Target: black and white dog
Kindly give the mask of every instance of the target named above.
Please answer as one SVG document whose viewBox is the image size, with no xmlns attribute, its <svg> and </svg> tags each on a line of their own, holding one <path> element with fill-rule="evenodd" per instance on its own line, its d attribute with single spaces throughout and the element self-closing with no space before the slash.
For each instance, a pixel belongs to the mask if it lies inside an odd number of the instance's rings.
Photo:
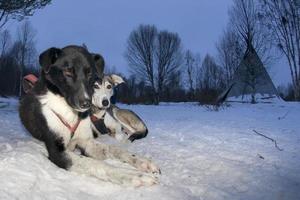
<svg viewBox="0 0 300 200">
<path fill-rule="evenodd" d="M 127 109 L 122 109 L 116 106 L 111 104 L 110 100 L 114 93 L 114 87 L 124 82 L 123 78 L 114 74 L 106 75 L 96 81 L 94 85 L 94 94 L 92 100 L 92 114 L 91 118 L 96 128 L 96 132 L 98 129 L 100 133 L 107 132 L 111 136 L 119 140 L 127 139 L 132 142 L 137 139 L 140 139 L 146 137 L 148 130 L 145 124 L 139 116 L 132 111 Z M 105 127 L 102 127 L 104 123 Z"/>
<path fill-rule="evenodd" d="M 39 58 L 40 64 L 42 68 L 40 77 L 30 93 L 24 96 L 20 102 L 19 113 L 22 122 L 32 136 L 44 142 L 48 152 L 50 160 L 59 167 L 69 170 L 94 176 L 100 179 L 126 185 L 132 185 L 136 186 L 147 185 L 152 185 L 157 183 L 157 178 L 152 173 L 159 173 L 159 168 L 147 159 L 141 158 L 112 146 L 96 143 L 93 137 L 92 124 L 89 116 L 93 93 L 94 91 L 93 86 L 96 79 L 96 75 L 103 72 L 104 62 L 101 56 L 96 54 L 90 54 L 85 48 L 78 46 L 68 46 L 61 49 L 55 48 L 51 48 L 41 54 Z M 132 165 L 141 171 L 125 169 L 114 167 L 100 160 L 108 158 L 116 158 Z M 75 147 L 80 148 L 85 156 L 79 155 L 73 152 Z M 142 172 L 152 172 L 147 174 Z"/>
</svg>

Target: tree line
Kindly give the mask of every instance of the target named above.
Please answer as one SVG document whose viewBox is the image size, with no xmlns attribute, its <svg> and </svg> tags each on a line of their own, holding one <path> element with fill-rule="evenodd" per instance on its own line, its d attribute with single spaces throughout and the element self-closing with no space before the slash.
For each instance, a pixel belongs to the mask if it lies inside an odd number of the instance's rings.
<svg viewBox="0 0 300 200">
<path fill-rule="evenodd" d="M 172 102 L 199 101 L 202 103 L 208 103 L 213 102 L 220 93 L 225 88 L 225 79 L 222 67 L 218 65 L 214 57 L 208 54 L 202 59 L 200 55 L 189 50 L 184 50 L 181 40 L 178 34 L 164 30 L 158 30 L 155 25 L 141 25 L 132 31 L 127 41 L 127 47 L 125 53 L 125 57 L 128 62 L 131 74 L 127 80 L 127 84 L 119 89 L 117 93 L 119 101 L 126 103 L 134 103 L 159 104 L 159 102 Z"/>
<path fill-rule="evenodd" d="M 126 78 L 127 84 L 117 89 L 118 100 L 125 103 L 137 103 L 158 104 L 163 101 L 198 101 L 203 104 L 215 102 L 217 98 L 231 82 L 234 74 L 242 59 L 246 50 L 251 47 L 257 52 L 263 63 L 267 67 L 271 66 L 277 57 L 284 56 L 288 61 L 288 69 L 291 75 L 292 83 L 284 87 L 279 87 L 280 92 L 284 98 L 291 100 L 300 100 L 300 5 L 298 1 L 292 0 L 234 0 L 234 4 L 229 10 L 229 21 L 216 45 L 217 55 L 202 55 L 184 48 L 179 34 L 168 30 L 160 30 L 154 25 L 146 25 L 142 24 L 132 31 L 128 38 L 124 57 L 128 63 L 130 74 Z M 33 14 L 36 9 L 42 8 L 49 4 L 51 0 L 14 1 L 0 0 L 0 7 L 0 54 L 0 95 L 21 95 L 20 79 L 28 72 L 38 73 L 37 56 L 35 46 L 35 31 L 28 22 L 23 23 L 19 28 L 13 40 L 8 30 L 2 30 L 5 23 L 10 19 L 16 19 L 21 20 Z M 245 78 L 253 81 L 245 80 L 255 89 L 255 80 L 261 72 L 249 69 Z"/>
<path fill-rule="evenodd" d="M 5 30 L 0 33 L 0 94 L 3 96 L 20 96 L 22 92 L 22 84 L 21 86 L 23 76 L 29 73 L 32 73 L 38 75 L 39 71 L 37 60 L 37 51 L 35 47 L 35 38 L 36 32 L 28 21 L 25 21 L 17 30 L 16 37 L 13 39 L 9 31 Z"/>
<path fill-rule="evenodd" d="M 11 19 L 20 21 L 28 17 L 33 15 L 36 10 L 44 8 L 46 5 L 50 4 L 51 0 L 0 0 L 0 96 L 20 96 L 22 92 L 21 83 L 24 74 L 33 73 L 38 75 L 37 58 L 37 52 L 35 46 L 35 36 L 36 32 L 28 21 L 24 22 L 20 26 L 17 30 L 16 36 L 14 39 L 11 34 L 8 30 L 3 29 L 6 23 Z"/>
<path fill-rule="evenodd" d="M 161 101 L 198 101 L 204 104 L 210 103 L 211 104 L 215 103 L 217 98 L 231 82 L 234 74 L 242 59 L 247 49 L 252 49 L 257 53 L 265 67 L 270 67 L 277 58 L 284 56 L 288 61 L 289 65 L 282 68 L 287 67 L 291 74 L 292 80 L 292 84 L 285 87 L 281 86 L 278 88 L 281 95 L 284 99 L 291 100 L 300 100 L 300 1 L 290 0 L 234 0 L 234 4 L 229 10 L 229 22 L 221 37 L 216 45 L 217 53 L 215 57 L 208 54 L 202 59 L 199 54 L 187 50 L 183 50 L 181 40 L 178 34 L 164 30 L 160 31 L 153 25 L 141 25 L 132 31 L 127 41 L 127 47 L 125 53 L 125 57 L 128 63 L 130 69 L 131 75 L 128 79 L 128 84 L 125 88 L 119 89 L 119 97 L 122 102 L 137 102 L 158 104 Z M 247 68 L 242 80 L 251 87 L 254 94 L 257 86 L 257 79 L 263 72 L 250 66 Z M 254 95 L 252 95 L 253 101 L 255 102 Z"/>
</svg>

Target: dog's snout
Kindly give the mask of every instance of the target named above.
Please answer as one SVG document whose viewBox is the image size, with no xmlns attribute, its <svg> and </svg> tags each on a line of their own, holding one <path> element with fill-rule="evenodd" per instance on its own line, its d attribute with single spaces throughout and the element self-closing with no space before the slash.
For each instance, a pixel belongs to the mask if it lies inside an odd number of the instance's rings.
<svg viewBox="0 0 300 200">
<path fill-rule="evenodd" d="M 79 108 L 86 109 L 90 108 L 91 104 L 91 101 L 89 99 L 85 99 L 85 100 L 80 101 L 79 105 L 80 104 L 79 106 L 81 107 Z"/>
<path fill-rule="evenodd" d="M 105 107 L 109 105 L 109 101 L 106 99 L 105 98 L 102 102 L 102 105 Z"/>
</svg>

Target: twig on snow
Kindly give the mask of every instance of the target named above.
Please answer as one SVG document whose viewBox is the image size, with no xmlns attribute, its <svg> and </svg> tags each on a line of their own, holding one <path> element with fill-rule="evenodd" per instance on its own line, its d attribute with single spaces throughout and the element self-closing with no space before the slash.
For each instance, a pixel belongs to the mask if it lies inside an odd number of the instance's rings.
<svg viewBox="0 0 300 200">
<path fill-rule="evenodd" d="M 290 111 L 289 109 L 282 117 L 278 117 L 278 120 L 282 120 L 282 119 L 286 118 L 286 117 Z"/>
<path fill-rule="evenodd" d="M 253 130 L 253 132 L 257 134 L 270 140 L 273 142 L 274 142 L 275 146 L 279 151 L 283 151 L 283 149 L 279 148 L 277 144 L 277 141 L 276 140 L 265 135 L 256 131 L 257 130 Z"/>
<path fill-rule="evenodd" d="M 264 157 L 262 155 L 258 154 L 257 154 L 260 159 L 264 159 Z"/>
</svg>

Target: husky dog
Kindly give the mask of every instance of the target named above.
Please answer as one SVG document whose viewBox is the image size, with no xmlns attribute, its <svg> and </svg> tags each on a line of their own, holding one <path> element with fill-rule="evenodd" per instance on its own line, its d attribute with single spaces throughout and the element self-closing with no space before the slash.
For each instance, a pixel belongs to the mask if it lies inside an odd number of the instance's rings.
<svg viewBox="0 0 300 200">
<path fill-rule="evenodd" d="M 144 122 L 133 111 L 125 109 L 121 109 L 116 106 L 111 104 L 110 100 L 114 93 L 113 88 L 125 81 L 118 75 L 113 74 L 111 75 L 106 75 L 101 79 L 95 82 L 94 87 L 94 94 L 92 100 L 92 110 L 93 110 L 91 118 L 96 128 L 96 132 L 103 134 L 103 133 L 107 133 L 111 136 L 117 138 L 115 139 L 122 140 L 127 134 L 127 139 L 132 142 L 137 139 L 140 139 L 146 137 L 148 130 Z M 105 127 L 101 124 L 104 123 Z"/>
<path fill-rule="evenodd" d="M 99 179 L 121 184 L 137 186 L 146 185 L 152 185 L 157 183 L 157 178 L 150 173 L 156 173 L 160 171 L 155 165 L 148 160 L 141 158 L 112 146 L 96 143 L 93 137 L 92 127 L 92 123 L 89 115 L 92 102 L 92 96 L 94 91 L 93 86 L 97 75 L 103 73 L 104 62 L 101 56 L 96 54 L 90 54 L 85 48 L 78 46 L 68 46 L 61 49 L 57 48 L 51 48 L 42 53 L 38 59 L 42 68 L 40 77 L 31 91 L 20 100 L 19 114 L 23 124 L 33 137 L 44 142 L 48 152 L 49 159 L 59 167 L 69 170 L 97 177 Z M 104 158 L 116 158 L 132 165 L 141 171 L 125 169 L 114 167 L 102 161 Z M 85 156 L 76 154 L 73 150 L 76 147 L 80 148 Z M 142 172 L 150 172 L 148 175 Z"/>
</svg>

